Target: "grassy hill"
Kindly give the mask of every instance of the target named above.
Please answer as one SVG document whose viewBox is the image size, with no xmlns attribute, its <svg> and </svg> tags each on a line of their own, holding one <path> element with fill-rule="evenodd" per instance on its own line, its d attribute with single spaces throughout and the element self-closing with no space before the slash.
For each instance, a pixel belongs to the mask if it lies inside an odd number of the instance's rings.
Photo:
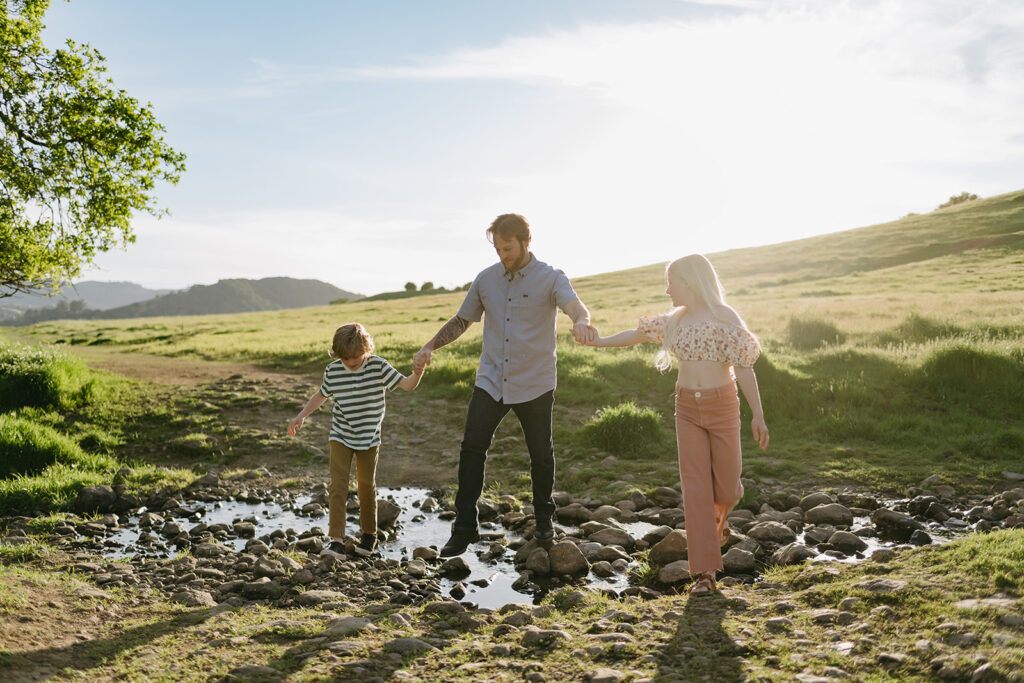
<svg viewBox="0 0 1024 683">
<path fill-rule="evenodd" d="M 935 472 L 950 480 L 999 478 L 1002 470 L 1020 471 L 1024 445 L 1024 197 L 1024 190 L 868 227 L 774 245 L 711 254 L 734 304 L 762 339 L 765 351 L 756 367 L 773 440 L 768 454 L 756 453 L 749 440 L 744 443 L 748 472 L 764 478 L 809 477 L 887 485 L 914 482 Z M 20 331 L 32 340 L 70 345 L 105 345 L 130 352 L 252 362 L 300 371 L 314 381 L 325 361 L 330 335 L 339 323 L 358 319 L 375 335 L 379 352 L 408 373 L 411 356 L 459 306 L 463 292 L 394 300 L 237 315 L 46 323 Z M 674 482 L 671 406 L 673 374 L 659 375 L 650 362 L 656 349 L 649 345 L 623 350 L 590 349 L 575 345 L 568 334 L 569 320 L 560 318 L 557 438 L 565 445 L 560 485 L 569 488 L 608 485 L 608 480 Z M 651 266 L 578 279 L 574 283 L 603 333 L 634 327 L 639 315 L 667 310 L 662 263 Z M 419 392 L 451 402 L 453 414 L 461 414 L 473 381 L 480 345 L 479 324 L 457 343 L 438 352 Z M 623 411 L 599 412 L 629 403 L 657 412 L 664 440 L 635 452 L 618 452 L 586 440 L 586 426 Z M 610 452 L 621 460 L 609 472 L 595 465 Z M 674 257 L 687 253 L 682 236 Z"/>
</svg>

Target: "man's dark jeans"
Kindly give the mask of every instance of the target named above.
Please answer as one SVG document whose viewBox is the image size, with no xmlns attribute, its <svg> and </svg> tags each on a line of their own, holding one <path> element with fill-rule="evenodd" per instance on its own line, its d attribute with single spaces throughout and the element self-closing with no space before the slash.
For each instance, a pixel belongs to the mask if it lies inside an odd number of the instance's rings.
<svg viewBox="0 0 1024 683">
<path fill-rule="evenodd" d="M 457 493 L 455 502 L 457 514 L 453 527 L 454 532 L 476 532 L 478 522 L 477 503 L 482 491 L 487 453 L 497 427 L 510 409 L 515 413 L 521 423 L 530 457 L 534 509 L 537 517 L 550 517 L 555 509 L 552 494 L 555 467 L 554 462 L 552 434 L 552 412 L 554 397 L 553 389 L 526 403 L 508 404 L 494 400 L 483 388 L 475 387 L 469 406 L 460 456 Z"/>
</svg>

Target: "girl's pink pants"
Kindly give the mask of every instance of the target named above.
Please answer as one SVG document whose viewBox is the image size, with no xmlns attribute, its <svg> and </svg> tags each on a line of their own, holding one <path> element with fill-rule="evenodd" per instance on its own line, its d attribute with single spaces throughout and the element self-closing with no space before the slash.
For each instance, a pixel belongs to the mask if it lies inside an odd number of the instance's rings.
<svg viewBox="0 0 1024 683">
<path fill-rule="evenodd" d="M 742 465 L 741 457 L 739 400 L 735 382 L 724 386 L 708 389 L 692 390 L 676 387 L 675 413 L 679 466 L 683 494 L 689 566 L 692 574 L 707 572 L 712 574 L 723 567 L 718 531 L 715 518 L 715 504 L 719 506 L 726 517 L 743 495 L 744 490 L 740 480 Z"/>
</svg>

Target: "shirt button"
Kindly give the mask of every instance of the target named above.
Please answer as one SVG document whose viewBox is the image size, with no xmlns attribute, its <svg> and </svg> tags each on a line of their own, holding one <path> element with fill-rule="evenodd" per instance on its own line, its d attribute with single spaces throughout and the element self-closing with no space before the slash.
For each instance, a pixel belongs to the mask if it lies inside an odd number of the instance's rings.
<svg viewBox="0 0 1024 683">
<path fill-rule="evenodd" d="M 510 340 L 506 338 L 505 341 L 507 342 L 511 341 Z"/>
<path fill-rule="evenodd" d="M 510 302 L 513 300 L 510 298 L 507 300 Z"/>
<path fill-rule="evenodd" d="M 694 393 L 694 397 L 696 398 L 700 398 L 701 396 L 701 392 L 698 391 Z"/>
<path fill-rule="evenodd" d="M 506 321 L 510 321 L 510 318 L 506 318 Z"/>
</svg>

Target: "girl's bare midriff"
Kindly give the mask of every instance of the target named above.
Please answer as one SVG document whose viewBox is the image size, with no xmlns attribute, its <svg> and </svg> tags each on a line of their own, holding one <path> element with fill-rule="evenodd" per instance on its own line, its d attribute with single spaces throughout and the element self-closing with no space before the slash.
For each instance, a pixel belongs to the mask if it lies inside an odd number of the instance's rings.
<svg viewBox="0 0 1024 683">
<path fill-rule="evenodd" d="M 729 365 L 715 361 L 678 361 L 678 373 L 676 383 L 677 388 L 690 390 L 721 387 L 734 382 L 731 374 Z"/>
</svg>

